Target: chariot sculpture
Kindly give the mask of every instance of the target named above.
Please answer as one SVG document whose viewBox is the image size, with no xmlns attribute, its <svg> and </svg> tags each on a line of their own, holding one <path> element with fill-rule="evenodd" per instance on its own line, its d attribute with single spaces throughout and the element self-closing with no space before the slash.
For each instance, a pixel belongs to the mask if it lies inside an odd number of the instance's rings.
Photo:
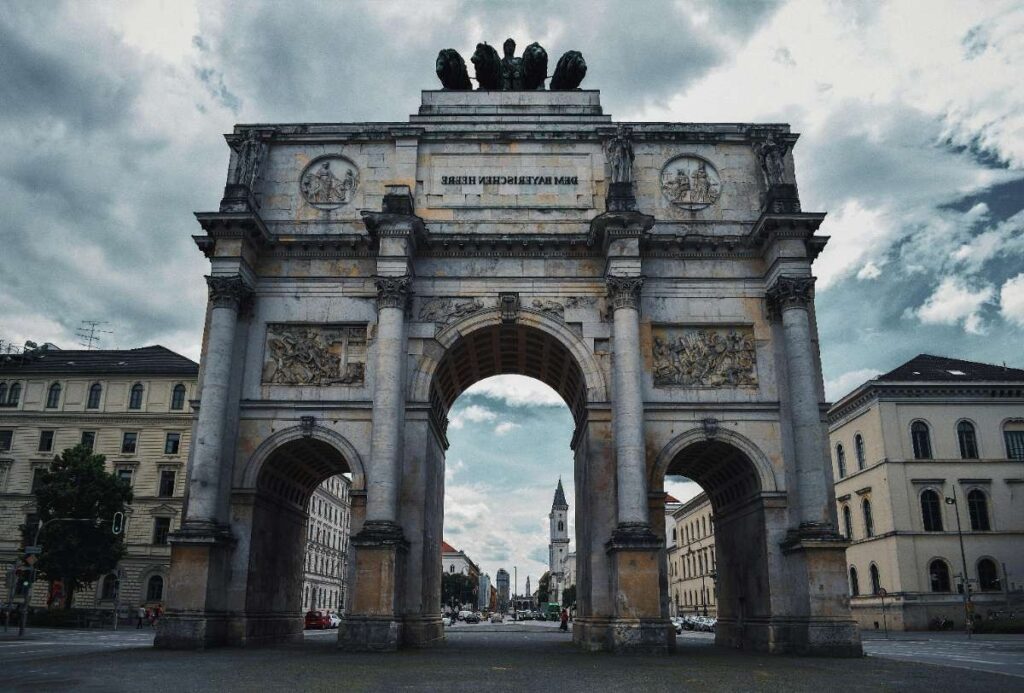
<svg viewBox="0 0 1024 693">
<path fill-rule="evenodd" d="M 515 41 L 509 37 L 503 44 L 504 58 L 500 57 L 496 49 L 485 42 L 477 44 L 476 49 L 471 59 L 475 72 L 475 78 L 478 90 L 512 91 L 544 90 L 547 78 L 548 56 L 544 48 L 535 42 L 526 47 L 521 58 L 515 56 Z M 472 90 L 473 86 L 464 59 L 456 50 L 447 47 L 439 52 L 436 62 L 436 72 L 445 90 Z M 579 51 L 571 50 L 562 55 L 550 80 L 550 90 L 576 90 L 586 75 L 586 63 Z"/>
</svg>

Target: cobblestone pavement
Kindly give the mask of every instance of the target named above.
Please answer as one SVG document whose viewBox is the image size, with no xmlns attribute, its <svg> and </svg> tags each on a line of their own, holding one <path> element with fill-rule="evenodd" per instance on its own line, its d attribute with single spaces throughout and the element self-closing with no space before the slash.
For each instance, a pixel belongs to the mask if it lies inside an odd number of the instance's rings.
<svg viewBox="0 0 1024 693">
<path fill-rule="evenodd" d="M 576 651 L 569 635 L 549 626 L 522 624 L 460 625 L 448 631 L 447 643 L 440 648 L 385 654 L 349 654 L 336 651 L 336 631 L 309 633 L 305 643 L 255 649 L 219 649 L 202 652 L 161 651 L 147 646 L 150 634 L 68 631 L 34 631 L 32 650 L 0 647 L 0 689 L 18 691 L 222 691 L 394 691 L 546 690 L 556 686 L 559 692 L 663 691 L 697 687 L 709 691 L 892 691 L 999 691 L 1024 690 L 1021 678 L 959 668 L 901 661 L 881 657 L 847 660 L 756 655 L 715 648 L 706 634 L 685 633 L 674 656 L 617 656 Z M 0 645 L 9 645 L 11 639 L 0 639 Z"/>
</svg>

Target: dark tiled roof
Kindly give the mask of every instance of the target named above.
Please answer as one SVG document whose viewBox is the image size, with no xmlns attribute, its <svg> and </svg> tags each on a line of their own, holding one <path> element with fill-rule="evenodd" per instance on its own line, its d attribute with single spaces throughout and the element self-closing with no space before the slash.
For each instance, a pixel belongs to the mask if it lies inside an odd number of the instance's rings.
<svg viewBox="0 0 1024 693">
<path fill-rule="evenodd" d="M 198 373 L 197 363 L 160 345 L 154 345 L 128 350 L 63 350 L 55 349 L 39 350 L 23 354 L 0 355 L 0 374 L 11 376 L 39 374 L 73 374 L 108 375 L 124 374 L 147 375 L 175 375 L 185 377 L 196 377 Z"/>
<path fill-rule="evenodd" d="M 562 483 L 560 477 L 558 483 L 555 493 L 552 508 L 569 508 L 565 497 Z"/>
<path fill-rule="evenodd" d="M 879 376 L 874 380 L 885 382 L 993 382 L 997 381 L 1024 382 L 1024 370 L 989 364 L 961 360 L 926 354 L 919 355 L 885 374 Z"/>
</svg>

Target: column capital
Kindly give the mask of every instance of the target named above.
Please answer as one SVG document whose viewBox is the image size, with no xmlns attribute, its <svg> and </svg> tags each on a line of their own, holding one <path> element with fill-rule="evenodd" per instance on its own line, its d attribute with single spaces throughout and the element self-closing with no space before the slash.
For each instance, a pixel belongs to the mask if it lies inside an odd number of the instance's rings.
<svg viewBox="0 0 1024 693">
<path fill-rule="evenodd" d="M 609 275 L 606 279 L 608 294 L 611 301 L 613 310 L 625 308 L 639 309 L 639 297 L 645 279 L 641 276 L 626 277 Z"/>
<path fill-rule="evenodd" d="M 405 310 L 411 290 L 412 277 L 408 275 L 375 277 L 375 283 L 377 290 L 377 301 L 378 309 L 391 307 Z"/>
<path fill-rule="evenodd" d="M 226 307 L 238 309 L 243 301 L 253 294 L 251 288 L 240 275 L 229 275 L 227 276 L 206 276 L 209 294 L 209 300 L 214 307 Z"/>
<path fill-rule="evenodd" d="M 766 300 L 770 315 L 777 319 L 786 308 L 798 308 L 807 309 L 813 303 L 815 278 L 810 276 L 804 277 L 794 277 L 782 275 L 778 277 L 775 282 L 766 292 Z"/>
</svg>

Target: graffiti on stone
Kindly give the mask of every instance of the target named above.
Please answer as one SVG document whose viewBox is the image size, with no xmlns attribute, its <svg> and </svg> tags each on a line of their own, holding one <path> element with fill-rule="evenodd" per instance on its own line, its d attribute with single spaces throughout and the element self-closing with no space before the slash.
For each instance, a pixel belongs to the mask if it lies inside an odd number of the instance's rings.
<svg viewBox="0 0 1024 693">
<path fill-rule="evenodd" d="M 315 160 L 306 168 L 300 179 L 300 188 L 306 201 L 317 208 L 332 209 L 351 202 L 359 182 L 357 169 L 351 162 L 339 155 Z"/>
<path fill-rule="evenodd" d="M 671 203 L 685 209 L 696 210 L 706 207 L 718 201 L 721 191 L 721 183 L 719 175 L 713 165 L 699 157 L 686 155 L 673 158 L 664 167 L 661 174 L 662 191 Z"/>
<path fill-rule="evenodd" d="M 656 327 L 652 330 L 653 384 L 658 387 L 699 387 L 703 388 L 756 387 L 758 383 L 757 378 L 755 346 L 752 329 L 743 327 L 727 328 Z"/>
<path fill-rule="evenodd" d="M 332 385 L 362 385 L 365 377 L 366 347 L 366 326 L 291 324 L 270 324 L 267 328 L 267 340 L 263 373 L 263 384 L 327 386 Z"/>
</svg>

